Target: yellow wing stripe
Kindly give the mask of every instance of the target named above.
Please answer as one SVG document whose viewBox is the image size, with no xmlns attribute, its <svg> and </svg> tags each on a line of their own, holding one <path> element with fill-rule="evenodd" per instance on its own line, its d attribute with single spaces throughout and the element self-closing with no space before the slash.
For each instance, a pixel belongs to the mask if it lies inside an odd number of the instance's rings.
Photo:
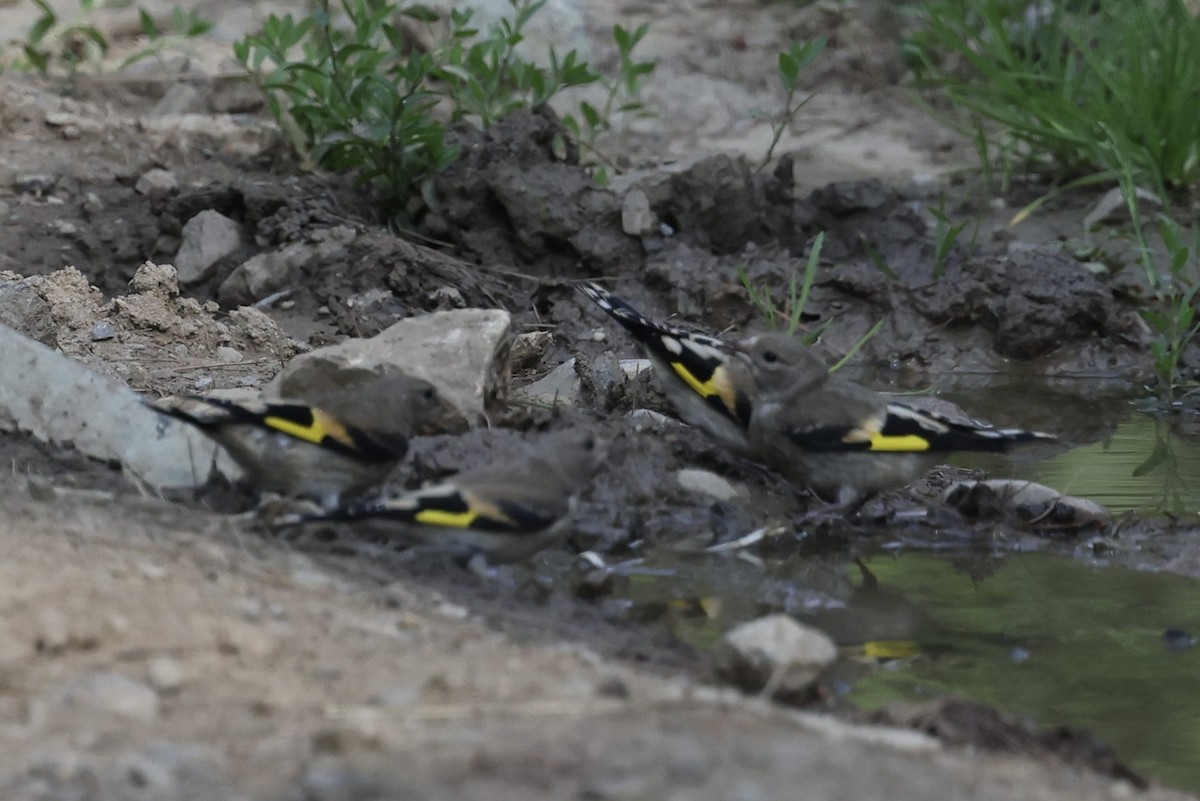
<svg viewBox="0 0 1200 801">
<path fill-rule="evenodd" d="M 864 653 L 867 657 L 875 659 L 904 659 L 917 656 L 922 652 L 918 643 L 911 641 L 869 641 L 863 644 Z"/>
<path fill-rule="evenodd" d="M 886 436 L 881 433 L 875 433 L 870 436 L 870 451 L 887 452 L 918 452 L 930 450 L 931 445 L 930 440 L 917 435 Z"/>
<path fill-rule="evenodd" d="M 695 392 L 705 398 L 712 396 L 720 396 L 720 390 L 713 379 L 702 382 L 680 362 L 675 361 L 670 363 L 672 368 L 679 376 Z"/>
<path fill-rule="evenodd" d="M 304 425 L 276 416 L 266 416 L 262 422 L 267 426 L 301 440 L 320 445 L 325 439 L 332 439 L 350 448 L 356 448 L 356 444 L 343 424 L 318 409 L 313 409 L 312 424 Z"/>
<path fill-rule="evenodd" d="M 477 512 L 470 510 L 459 512 L 452 512 L 436 509 L 426 509 L 417 513 L 414 518 L 417 523 L 452 528 L 469 528 L 479 516 Z"/>
</svg>

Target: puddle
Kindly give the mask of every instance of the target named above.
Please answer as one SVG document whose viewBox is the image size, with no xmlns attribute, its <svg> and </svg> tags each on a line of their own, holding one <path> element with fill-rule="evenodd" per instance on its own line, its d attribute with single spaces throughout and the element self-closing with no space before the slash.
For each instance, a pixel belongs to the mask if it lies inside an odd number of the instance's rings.
<svg viewBox="0 0 1200 801">
<path fill-rule="evenodd" d="M 662 619 L 679 638 L 704 649 L 735 623 L 781 609 L 827 632 L 845 651 L 832 684 L 850 702 L 868 712 L 893 701 L 964 697 L 1028 716 L 1044 726 L 1076 726 L 1091 731 L 1115 748 L 1118 757 L 1146 775 L 1190 791 L 1200 791 L 1200 652 L 1191 637 L 1200 634 L 1200 582 L 1174 575 L 1092 564 L 1055 553 L 995 554 L 963 551 L 953 556 L 914 552 L 866 557 L 861 566 L 835 560 L 794 559 L 757 565 L 740 558 L 664 557 L 674 569 L 673 577 L 631 576 L 627 596 L 646 617 Z"/>
<path fill-rule="evenodd" d="M 1010 423 L 1019 419 L 1023 426 L 1057 434 L 1071 449 L 1048 458 L 1023 458 L 1020 449 L 1011 456 L 957 454 L 948 461 L 958 466 L 985 469 L 992 478 L 1026 479 L 1048 485 L 1064 493 L 1089 498 L 1108 507 L 1115 515 L 1130 511 L 1145 515 L 1194 515 L 1200 512 L 1200 443 L 1195 412 L 1156 415 L 1135 409 L 1132 386 L 1085 379 L 1048 379 L 1032 376 L 996 375 L 992 376 L 941 376 L 939 395 L 958 404 L 973 416 Z"/>
<path fill-rule="evenodd" d="M 923 554 L 907 554 L 897 557 L 874 557 L 865 563 L 879 586 L 859 593 L 876 604 L 884 599 L 909 610 L 912 632 L 893 639 L 915 642 L 921 653 L 848 679 L 848 699 L 867 710 L 895 700 L 959 695 L 1028 715 L 1046 726 L 1065 725 L 1085 727 L 1110 743 L 1128 764 L 1164 782 L 1200 792 L 1200 651 L 1188 637 L 1200 633 L 1200 583 L 1178 576 L 1088 565 L 1051 553 L 1010 556 L 986 579 L 976 580 L 945 561 Z M 855 638 L 845 627 L 827 626 L 846 644 L 860 644 L 876 636 Z M 810 616 L 816 626 L 836 611 Z"/>
<path fill-rule="evenodd" d="M 1147 515 L 1169 513 L 1181 516 L 1200 513 L 1200 442 L 1183 439 L 1169 426 L 1169 420 L 1139 412 L 1131 412 L 1131 416 L 1103 440 L 1079 447 L 1040 462 L 1017 462 L 988 455 L 956 456 L 953 461 L 956 465 L 983 468 L 993 477 L 1026 479 L 1048 485 L 1064 493 L 1089 498 L 1107 507 L 1115 514 L 1131 511 Z"/>
</svg>

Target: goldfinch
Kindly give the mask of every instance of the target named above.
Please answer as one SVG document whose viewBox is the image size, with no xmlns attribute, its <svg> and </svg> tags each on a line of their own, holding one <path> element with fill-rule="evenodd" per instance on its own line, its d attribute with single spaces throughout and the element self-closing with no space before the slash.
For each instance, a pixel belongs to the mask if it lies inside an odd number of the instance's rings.
<svg viewBox="0 0 1200 801">
<path fill-rule="evenodd" d="M 431 383 L 401 373 L 361 379 L 340 389 L 317 394 L 306 399 L 238 401 L 190 396 L 174 396 L 146 402 L 153 410 L 191 424 L 222 446 L 259 489 L 317 500 L 324 508 L 336 508 L 345 497 L 359 494 L 383 480 L 405 456 L 412 431 L 439 407 L 442 400 Z"/>
<path fill-rule="evenodd" d="M 690 332 L 649 320 L 625 301 L 594 283 L 587 282 L 579 286 L 580 291 L 623 326 L 645 351 L 665 393 L 683 421 L 701 430 L 720 445 L 737 454 L 753 455 L 747 438 L 751 401 L 745 385 L 739 386 L 729 371 L 732 355 L 729 345 L 718 338 Z"/>
<path fill-rule="evenodd" d="M 280 528 L 313 523 L 342 522 L 361 525 L 371 531 L 451 552 L 466 561 L 482 555 L 489 562 L 518 561 L 550 545 L 569 523 L 579 494 L 590 480 L 600 456 L 593 434 L 575 429 L 544 436 L 528 456 L 459 473 L 446 481 L 379 502 L 356 504 L 319 514 L 283 516 L 274 521 Z"/>
<path fill-rule="evenodd" d="M 747 432 L 757 459 L 851 513 L 876 493 L 911 483 L 936 463 L 940 455 L 953 451 L 1003 451 L 1022 443 L 1057 441 L 1052 435 L 1015 429 L 997 429 L 961 422 L 887 400 L 876 392 L 828 371 L 823 361 L 798 339 L 782 334 L 761 334 L 737 344 L 735 352 L 753 386 L 754 404 Z"/>
</svg>

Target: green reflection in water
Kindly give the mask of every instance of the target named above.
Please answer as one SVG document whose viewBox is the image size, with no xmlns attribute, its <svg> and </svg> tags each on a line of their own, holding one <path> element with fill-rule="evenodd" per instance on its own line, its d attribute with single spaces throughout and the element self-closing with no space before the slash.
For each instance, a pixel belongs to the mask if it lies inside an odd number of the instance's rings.
<svg viewBox="0 0 1200 801">
<path fill-rule="evenodd" d="M 1005 709 L 1026 714 L 1044 724 L 1087 727 L 1114 746 L 1122 760 L 1158 779 L 1193 791 L 1200 790 L 1200 648 L 1172 651 L 1164 643 L 1164 630 L 1174 628 L 1200 634 L 1200 583 L 1174 575 L 1138 572 L 1113 567 L 1095 568 L 1050 553 L 1009 557 L 996 574 L 976 584 L 945 561 L 927 555 L 906 554 L 897 558 L 878 556 L 866 562 L 881 591 L 904 599 L 927 619 L 918 639 L 923 655 L 856 680 L 850 699 L 864 708 L 873 709 L 889 701 L 959 694 Z"/>
<path fill-rule="evenodd" d="M 971 467 L 981 467 L 997 478 L 1013 477 L 1043 483 L 1066 494 L 1086 497 L 1104 505 L 1117 514 L 1130 510 L 1147 514 L 1167 512 L 1182 515 L 1200 513 L 1200 443 L 1185 441 L 1172 432 L 1164 420 L 1139 412 L 1120 425 L 1108 440 L 1073 449 L 1040 462 L 1012 462 L 1001 457 L 961 456 L 954 459 L 955 464 Z"/>
</svg>

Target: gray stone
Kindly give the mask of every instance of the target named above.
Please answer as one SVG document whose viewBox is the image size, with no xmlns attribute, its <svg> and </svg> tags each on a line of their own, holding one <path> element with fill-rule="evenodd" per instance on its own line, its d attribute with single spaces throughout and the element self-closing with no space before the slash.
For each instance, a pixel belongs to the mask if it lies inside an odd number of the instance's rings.
<svg viewBox="0 0 1200 801">
<path fill-rule="evenodd" d="M 788 615 L 780 613 L 770 615 L 741 624 L 724 635 L 712 653 L 717 674 L 747 691 L 759 692 L 785 700 L 804 700 L 821 673 L 836 661 L 837 649 L 832 640 L 821 631 L 798 622 Z"/>
<path fill-rule="evenodd" d="M 160 199 L 168 196 L 178 189 L 178 180 L 172 172 L 159 168 L 153 168 L 140 175 L 135 184 L 135 191 L 150 198 Z"/>
<path fill-rule="evenodd" d="M 1054 529 L 1059 530 L 1090 527 L 1107 527 L 1112 521 L 1111 512 L 1101 505 L 1089 499 L 1063 494 L 1045 485 L 1026 480 L 995 479 L 980 481 L 962 481 L 954 483 L 943 492 L 942 501 L 970 518 L 985 518 L 1002 517 L 1012 519 L 1018 524 L 1031 529 Z"/>
<path fill-rule="evenodd" d="M 233 364 L 242 362 L 245 356 L 238 350 L 234 348 L 226 346 L 219 346 L 215 351 L 215 356 L 220 363 L 227 364 Z"/>
<path fill-rule="evenodd" d="M 115 337 L 117 332 L 115 326 L 108 320 L 102 320 L 93 327 L 91 334 L 92 341 L 102 341 L 111 339 Z"/>
<path fill-rule="evenodd" d="M 235 221 L 213 210 L 204 210 L 195 215 L 183 226 L 181 246 L 174 259 L 180 285 L 191 285 L 209 278 L 221 260 L 235 253 L 242 245 L 242 227 Z"/>
<path fill-rule="evenodd" d="M 0 282 L 0 323 L 24 334 L 52 348 L 57 347 L 57 326 L 54 321 L 49 303 L 25 280 Z"/>
<path fill-rule="evenodd" d="M 117 460 L 133 475 L 152 487 L 185 487 L 203 484 L 209 475 L 216 445 L 190 426 L 164 417 L 145 406 L 139 397 L 123 384 L 92 372 L 82 365 L 4 326 L 0 326 L 0 419 L 10 420 L 19 428 L 47 442 L 71 442 L 80 452 L 96 458 Z"/>
<path fill-rule="evenodd" d="M 171 743 L 167 742 L 153 745 L 140 752 L 126 755 L 116 760 L 107 774 L 108 792 L 102 797 L 116 799 L 135 798 L 141 801 L 173 801 L 178 798 L 193 801 L 234 801 L 243 797 L 232 784 L 225 759 L 214 749 L 204 745 Z"/>
<path fill-rule="evenodd" d="M 511 336 L 511 316 L 504 310 L 467 309 L 438 312 L 402 320 L 369 339 L 354 339 L 296 356 L 271 383 L 269 392 L 284 397 L 300 397 L 338 384 L 338 374 L 350 371 L 380 374 L 396 370 L 424 379 L 435 385 L 444 399 L 469 421 L 479 421 L 489 400 L 507 393 Z"/>
<path fill-rule="evenodd" d="M 637 191 L 644 196 L 652 215 L 670 208 L 673 219 L 679 220 L 681 229 L 690 231 L 707 240 L 711 247 L 721 252 L 738 252 L 756 235 L 761 225 L 755 210 L 761 207 L 761 191 L 756 185 L 750 168 L 743 157 L 718 152 L 700 154 L 649 170 L 632 171 L 613 179 L 608 188 L 623 201 L 623 225 L 625 202 L 640 204 L 640 200 L 627 201 L 629 195 Z"/>
<path fill-rule="evenodd" d="M 37 173 L 18 176 L 13 182 L 13 188 L 18 192 L 40 196 L 47 194 L 57 186 L 58 176 L 47 173 Z"/>
<path fill-rule="evenodd" d="M 571 358 L 561 364 L 544 377 L 522 388 L 516 390 L 516 394 L 520 397 L 540 403 L 573 406 L 579 402 L 581 390 L 581 381 L 575 370 L 575 359 Z"/>
<path fill-rule="evenodd" d="M 303 797 L 305 801 L 365 801 L 379 797 L 379 787 L 372 778 L 332 757 L 324 757 L 306 771 L 302 779 Z"/>
<path fill-rule="evenodd" d="M 578 404 L 582 390 L 582 383 L 576 371 L 576 360 L 571 358 L 561 364 L 544 377 L 515 391 L 518 396 L 541 403 L 551 404 L 556 403 L 571 406 Z M 644 371 L 653 368 L 648 359 L 626 359 L 616 362 L 622 380 L 631 380 Z M 610 369 L 611 365 L 605 365 L 605 373 L 608 379 L 602 391 L 608 391 L 616 378 L 616 372 Z"/>
<path fill-rule="evenodd" d="M 304 265 L 311 261 L 315 253 L 314 246 L 298 241 L 275 251 L 266 252 L 255 255 L 234 269 L 218 289 L 218 300 L 225 306 L 249 305 L 295 282 Z"/>
<path fill-rule="evenodd" d="M 151 721 L 159 716 L 159 698 L 154 689 L 123 674 L 112 672 L 90 672 L 80 676 L 59 691 L 56 699 L 66 707 L 90 709 L 103 714 L 112 714 L 142 721 Z"/>
<path fill-rule="evenodd" d="M 738 497 L 738 491 L 729 481 L 709 471 L 698 469 L 683 469 L 676 472 L 676 478 L 681 487 L 689 491 L 708 496 L 719 501 L 728 501 Z"/>
<path fill-rule="evenodd" d="M 625 195 L 622 205 L 622 228 L 625 233 L 634 236 L 642 236 L 659 232 L 659 218 L 652 210 L 645 192 L 639 189 L 633 189 Z"/>
<path fill-rule="evenodd" d="M 186 673 L 181 663 L 171 657 L 159 656 L 151 659 L 147 666 L 147 677 L 151 685 L 160 692 L 170 692 L 180 689 L 186 680 Z"/>
<path fill-rule="evenodd" d="M 547 331 L 533 331 L 517 335 L 513 341 L 511 361 L 513 370 L 522 370 L 532 368 L 539 363 L 552 345 L 554 340 L 554 335 Z"/>
</svg>

